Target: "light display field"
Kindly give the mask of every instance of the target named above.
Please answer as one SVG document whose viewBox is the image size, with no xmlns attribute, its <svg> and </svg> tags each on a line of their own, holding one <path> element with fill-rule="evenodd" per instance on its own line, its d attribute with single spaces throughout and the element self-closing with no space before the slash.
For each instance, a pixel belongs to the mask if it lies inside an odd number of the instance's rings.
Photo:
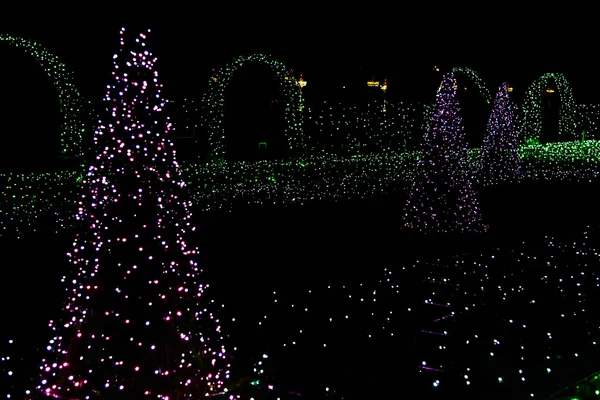
<svg viewBox="0 0 600 400">
<path fill-rule="evenodd" d="M 65 118 L 61 136 L 62 156 L 81 159 L 81 169 L 51 174 L 3 174 L 1 235 L 18 237 L 32 229 L 62 230 L 80 227 L 68 255 L 73 270 L 64 279 L 66 297 L 61 320 L 49 323 L 52 333 L 33 390 L 60 398 L 91 398 L 98 395 L 171 399 L 177 396 L 223 396 L 237 399 L 236 378 L 250 377 L 253 386 L 286 396 L 298 392 L 321 397 L 352 398 L 353 384 L 367 395 L 402 393 L 402 383 L 436 394 L 498 393 L 540 399 L 564 389 L 556 385 L 589 377 L 578 386 L 565 389 L 574 395 L 595 391 L 600 327 L 597 294 L 600 278 L 595 271 L 600 255 L 590 228 L 574 239 L 546 236 L 541 243 L 526 242 L 521 245 L 410 263 L 398 258 L 396 266 L 373 266 L 359 281 L 347 274 L 304 282 L 291 288 L 281 284 L 251 299 L 261 306 L 242 315 L 225 290 L 213 291 L 202 281 L 197 248 L 193 243 L 192 210 L 228 209 L 247 204 L 266 206 L 347 200 L 406 191 L 404 228 L 430 232 L 485 232 L 477 191 L 484 186 L 542 181 L 592 182 L 598 175 L 600 142 L 595 138 L 595 107 L 574 104 L 571 88 L 562 73 L 546 73 L 530 86 L 522 106 L 513 105 L 508 84 L 502 83 L 492 97 L 475 71 L 457 67 L 444 76 L 433 106 L 378 104 L 368 116 L 346 113 L 347 119 L 328 123 L 358 126 L 375 146 L 368 153 L 356 151 L 359 141 L 349 135 L 340 154 L 322 151 L 319 138 L 303 134 L 310 123 L 326 129 L 318 115 L 332 112 L 327 107 L 311 109 L 303 103 L 302 85 L 281 62 L 267 55 L 243 56 L 215 72 L 203 100 L 211 160 L 201 164 L 178 162 L 163 98 L 153 55 L 145 47 L 145 33 L 128 42 L 122 29 L 119 54 L 115 55 L 113 79 L 104 98 L 110 117 L 95 124 L 92 149 L 82 148 L 87 124 L 82 101 L 64 64 L 37 44 L 7 35 L 0 39 L 33 55 L 56 84 Z M 289 157 L 278 161 L 228 162 L 223 102 L 230 76 L 247 63 L 263 63 L 273 70 L 286 100 L 285 115 Z M 476 83 L 490 104 L 490 116 L 481 148 L 467 148 L 457 95 L 457 80 L 466 78 Z M 560 98 L 559 142 L 544 144 L 541 102 L 549 81 L 555 82 Z M 419 150 L 400 149 L 383 135 L 402 119 L 400 133 L 424 136 Z M 14 353 L 1 357 L 0 372 L 11 379 L 28 374 L 17 365 Z M 8 384 L 7 398 L 23 396 L 22 389 Z M 391 378 L 405 377 L 398 388 L 389 388 Z M 237 353 L 244 353 L 248 360 L 235 362 Z M 13 350 L 25 345 L 11 339 Z M 375 363 L 374 355 L 391 357 Z M 290 367 L 296 357 L 301 368 Z M 52 226 L 37 224 L 41 217 Z"/>
</svg>

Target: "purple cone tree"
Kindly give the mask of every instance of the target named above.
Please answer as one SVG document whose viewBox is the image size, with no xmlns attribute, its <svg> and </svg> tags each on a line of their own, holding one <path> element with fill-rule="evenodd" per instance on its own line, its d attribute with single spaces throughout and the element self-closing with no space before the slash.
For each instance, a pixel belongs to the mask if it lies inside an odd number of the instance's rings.
<svg viewBox="0 0 600 400">
<path fill-rule="evenodd" d="M 425 139 L 422 156 L 417 165 L 414 181 L 410 189 L 405 212 L 404 227 L 416 229 L 425 233 L 474 232 L 483 230 L 478 199 L 471 180 L 473 173 L 468 157 L 459 105 L 456 96 L 456 80 L 452 74 L 446 74 L 443 78 L 437 96 L 436 106 Z"/>
<path fill-rule="evenodd" d="M 51 397 L 75 399 L 159 399 L 168 400 L 198 398 L 223 392 L 229 369 L 218 319 L 211 312 L 212 303 L 206 297 L 196 250 L 187 240 L 194 229 L 190 222 L 191 215 L 172 142 L 168 138 L 170 124 L 163 111 L 166 101 L 162 96 L 155 64 L 156 60 L 146 47 L 146 34 L 127 38 L 123 28 L 120 33 L 120 50 L 114 57 L 113 83 L 107 86 L 106 98 L 108 122 L 100 122 L 94 137 L 98 154 L 88 173 L 89 192 L 81 202 L 78 217 L 85 229 L 75 238 L 72 251 L 68 254 L 74 270 L 73 275 L 67 279 L 67 298 L 61 323 L 50 322 L 54 335 L 48 346 L 48 352 L 42 364 L 38 390 Z"/>
<path fill-rule="evenodd" d="M 514 119 L 513 106 L 509 95 L 507 83 L 503 83 L 498 90 L 489 120 L 485 139 L 481 148 L 479 175 L 480 182 L 485 185 L 490 184 L 495 184 L 503 182 L 518 182 L 520 179 L 520 168 L 517 147 L 517 137 Z"/>
</svg>

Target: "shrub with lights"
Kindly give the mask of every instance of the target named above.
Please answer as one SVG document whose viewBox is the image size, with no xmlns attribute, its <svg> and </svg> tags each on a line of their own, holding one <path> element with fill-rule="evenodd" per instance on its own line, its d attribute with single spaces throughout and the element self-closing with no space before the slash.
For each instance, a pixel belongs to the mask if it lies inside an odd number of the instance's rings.
<svg viewBox="0 0 600 400">
<path fill-rule="evenodd" d="M 297 156 L 304 155 L 305 145 L 303 134 L 303 113 L 304 101 L 298 82 L 289 69 L 279 60 L 263 54 L 253 54 L 248 56 L 240 56 L 227 65 L 215 72 L 209 82 L 209 88 L 203 99 L 206 115 L 207 130 L 209 137 L 209 144 L 212 158 L 218 161 L 224 159 L 226 151 L 224 124 L 224 111 L 225 93 L 233 75 L 240 68 L 249 63 L 258 63 L 269 67 L 274 73 L 285 102 L 285 117 L 286 127 L 284 132 L 291 154 Z"/>
<path fill-rule="evenodd" d="M 415 179 L 410 189 L 405 215 L 405 226 L 425 232 L 465 232 L 482 230 L 479 203 L 471 181 L 473 170 L 467 153 L 462 122 L 459 112 L 460 108 L 456 96 L 456 81 L 452 73 L 445 75 L 438 91 L 436 108 L 431 122 L 431 126 L 425 137 L 423 153 L 417 164 Z"/>
<path fill-rule="evenodd" d="M 72 277 L 66 278 L 67 296 L 61 321 L 49 323 L 54 335 L 48 346 L 48 352 L 42 363 L 38 390 L 52 397 L 78 399 L 198 398 L 223 392 L 229 374 L 219 321 L 211 311 L 213 305 L 205 296 L 206 287 L 200 280 L 201 270 L 197 262 L 198 251 L 187 242 L 194 228 L 190 223 L 190 203 L 185 200 L 185 191 L 172 142 L 168 139 L 170 124 L 162 111 L 165 104 L 155 67 L 156 58 L 145 47 L 146 34 L 129 39 L 122 28 L 120 32 L 120 50 L 114 57 L 113 83 L 109 85 L 105 99 L 109 121 L 100 122 L 94 137 L 98 152 L 86 178 L 89 191 L 81 202 L 78 216 L 84 228 L 76 237 L 69 258 L 74 269 Z"/>
<path fill-rule="evenodd" d="M 517 142 L 512 103 L 509 96 L 508 87 L 507 83 L 503 83 L 497 92 L 492 111 L 489 119 L 485 138 L 482 146 L 479 167 L 479 177 L 480 181 L 486 184 L 491 184 L 503 182 L 512 182 L 519 181 L 520 175 L 519 159 L 517 149 Z"/>
</svg>

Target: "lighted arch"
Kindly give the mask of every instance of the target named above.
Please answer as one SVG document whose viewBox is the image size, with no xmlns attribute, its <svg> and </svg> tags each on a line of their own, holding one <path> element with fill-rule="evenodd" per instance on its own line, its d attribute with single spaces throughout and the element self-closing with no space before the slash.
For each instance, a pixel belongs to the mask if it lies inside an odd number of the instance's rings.
<svg viewBox="0 0 600 400">
<path fill-rule="evenodd" d="M 466 67 L 452 67 L 452 72 L 456 77 L 456 74 L 461 74 L 469 78 L 478 88 L 480 92 L 484 97 L 488 105 L 492 103 L 492 96 L 489 90 L 485 85 L 483 80 L 481 79 L 476 71 L 470 68 Z"/>
<path fill-rule="evenodd" d="M 453 67 L 451 71 L 456 80 L 456 75 L 460 74 L 470 79 L 478 88 L 480 92 L 483 96 L 486 102 L 489 106 L 492 102 L 492 96 L 489 90 L 485 85 L 484 81 L 481 79 L 476 71 L 470 68 L 466 67 Z M 424 114 L 424 130 L 427 131 L 430 126 L 430 120 L 435 108 L 435 103 L 430 104 L 424 106 L 423 116 Z M 438 88 L 438 92 L 441 87 Z"/>
<path fill-rule="evenodd" d="M 559 136 L 568 140 L 576 139 L 576 107 L 573 98 L 572 88 L 562 73 L 545 73 L 531 84 L 527 91 L 525 101 L 523 107 L 523 119 L 521 135 L 524 140 L 537 142 L 541 139 L 542 123 L 542 97 L 547 88 L 549 80 L 553 80 L 556 84 L 560 99 Z"/>
<path fill-rule="evenodd" d="M 275 75 L 286 104 L 285 111 L 285 135 L 289 148 L 295 153 L 302 154 L 305 146 L 303 134 L 302 116 L 304 100 L 298 83 L 288 68 L 280 61 L 268 55 L 259 54 L 240 56 L 214 73 L 209 82 L 209 87 L 204 99 L 204 105 L 207 113 L 206 117 L 211 155 L 217 159 L 223 159 L 226 152 L 224 124 L 224 113 L 225 91 L 234 73 L 248 63 L 258 63 L 268 66 Z"/>
<path fill-rule="evenodd" d="M 60 142 L 61 140 L 61 157 L 78 158 L 83 157 L 84 151 L 83 139 L 85 131 L 85 125 L 82 118 L 83 108 L 83 102 L 80 94 L 74 84 L 71 72 L 66 68 L 65 64 L 60 61 L 59 58 L 40 45 L 32 41 L 19 37 L 4 34 L 0 34 L 0 42 L 4 42 L 16 48 L 22 49 L 26 53 L 33 56 L 48 76 L 52 79 L 53 83 L 57 90 L 60 104 L 60 111 L 62 115 Z"/>
</svg>

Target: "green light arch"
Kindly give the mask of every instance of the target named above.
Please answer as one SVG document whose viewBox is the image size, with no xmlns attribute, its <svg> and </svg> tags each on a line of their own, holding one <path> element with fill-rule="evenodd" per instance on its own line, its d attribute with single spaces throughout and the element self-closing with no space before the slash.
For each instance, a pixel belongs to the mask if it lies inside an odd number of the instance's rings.
<svg viewBox="0 0 600 400">
<path fill-rule="evenodd" d="M 476 71 L 470 68 L 466 67 L 454 67 L 451 72 L 455 75 L 460 74 L 469 78 L 478 88 L 480 92 L 484 97 L 488 105 L 492 103 L 492 96 L 488 88 L 486 87 L 484 82 Z"/>
<path fill-rule="evenodd" d="M 19 48 L 35 59 L 45 72 L 49 76 L 58 92 L 60 107 L 60 111 L 62 116 L 60 142 L 61 152 L 60 156 L 66 158 L 82 158 L 84 154 L 84 147 L 83 142 L 85 131 L 85 125 L 83 119 L 83 102 L 80 94 L 74 84 L 71 71 L 67 69 L 66 65 L 55 55 L 51 53 L 44 47 L 30 40 L 15 36 L 4 34 L 0 34 L 0 42 L 3 42 L 15 48 Z"/>
<path fill-rule="evenodd" d="M 473 68 L 457 66 L 452 68 L 451 72 L 456 80 L 457 75 L 461 75 L 467 78 L 477 86 L 480 93 L 485 99 L 486 104 L 491 105 L 492 103 L 492 97 L 491 93 L 477 72 Z M 424 105 L 423 116 L 424 120 L 423 125 L 424 132 L 425 131 L 429 130 L 430 124 L 430 120 L 433 114 L 435 106 L 435 103 L 434 103 Z"/>
<path fill-rule="evenodd" d="M 285 135 L 289 149 L 296 155 L 304 154 L 305 146 L 303 131 L 303 120 L 302 116 L 304 105 L 304 100 L 297 80 L 283 62 L 269 55 L 261 54 L 241 55 L 214 73 L 209 82 L 209 87 L 203 100 L 206 116 L 209 140 L 209 149 L 213 158 L 217 160 L 223 160 L 226 153 L 224 122 L 224 113 L 225 93 L 234 73 L 248 63 L 257 63 L 267 66 L 275 75 L 279 87 L 286 103 L 285 110 Z"/>
<path fill-rule="evenodd" d="M 559 136 L 567 140 L 572 140 L 577 139 L 576 134 L 576 108 L 573 97 L 572 88 L 562 73 L 549 72 L 544 74 L 533 82 L 527 90 L 526 97 L 523 106 L 523 120 L 521 134 L 522 139 L 528 142 L 539 142 L 541 138 L 542 126 L 542 109 L 543 93 L 546 89 L 550 80 L 554 81 L 557 87 L 561 104 L 559 112 Z"/>
</svg>

